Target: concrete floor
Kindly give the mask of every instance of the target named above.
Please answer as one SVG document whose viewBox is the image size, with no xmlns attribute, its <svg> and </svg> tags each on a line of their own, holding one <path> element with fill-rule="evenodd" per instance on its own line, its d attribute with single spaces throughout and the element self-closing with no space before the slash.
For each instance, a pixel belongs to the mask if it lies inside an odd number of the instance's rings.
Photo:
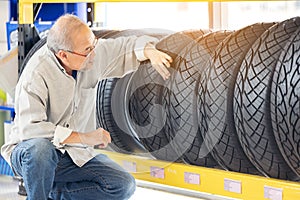
<svg viewBox="0 0 300 200">
<path fill-rule="evenodd" d="M 221 199 L 219 198 L 200 198 L 201 194 L 197 195 L 197 194 L 192 192 L 191 195 L 195 197 L 172 193 L 176 190 L 176 188 L 170 187 L 166 188 L 165 186 L 160 186 L 162 185 L 137 180 L 137 184 L 138 186 L 135 193 L 134 194 L 130 199 L 131 200 L 139 200 L 143 199 L 146 200 L 150 199 L 153 200 L 198 200 L 217 199 Z M 3 200 L 25 200 L 26 198 L 25 196 L 21 196 L 17 194 L 18 190 L 18 181 L 9 176 L 0 175 L 0 199 Z M 162 188 L 163 187 L 165 191 L 166 190 L 172 191 L 170 192 L 162 191 L 158 188 Z M 153 187 L 152 189 L 148 187 Z M 183 192 L 186 193 L 187 191 Z"/>
</svg>

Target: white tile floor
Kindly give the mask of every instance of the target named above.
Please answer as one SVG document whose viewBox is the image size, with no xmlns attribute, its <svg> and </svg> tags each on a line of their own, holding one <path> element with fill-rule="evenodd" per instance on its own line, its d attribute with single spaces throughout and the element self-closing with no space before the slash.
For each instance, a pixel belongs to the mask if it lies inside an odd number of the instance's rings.
<svg viewBox="0 0 300 200">
<path fill-rule="evenodd" d="M 137 180 L 137 184 L 138 186 L 136 191 L 130 200 L 142 200 L 140 199 L 147 200 L 184 200 L 207 200 L 209 199 L 218 200 L 229 199 L 227 198 L 223 198 L 206 194 L 195 192 L 191 192 L 193 191 L 188 192 L 184 190 L 173 187 L 165 186 L 158 184 Z M 17 194 L 18 188 L 18 181 L 9 176 L 0 175 L 0 200 L 24 200 L 27 198 Z M 188 193 L 191 195 L 189 196 L 179 194 L 175 194 L 174 191 L 184 193 Z M 162 188 L 172 192 L 161 191 Z M 152 189 L 148 188 L 151 187 Z"/>
</svg>

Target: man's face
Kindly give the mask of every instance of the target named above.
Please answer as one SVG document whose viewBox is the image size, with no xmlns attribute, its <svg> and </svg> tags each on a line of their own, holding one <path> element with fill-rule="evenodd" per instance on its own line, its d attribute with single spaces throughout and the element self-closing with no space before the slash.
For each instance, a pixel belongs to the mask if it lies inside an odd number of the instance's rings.
<svg viewBox="0 0 300 200">
<path fill-rule="evenodd" d="M 74 48 L 71 50 L 62 50 L 65 54 L 65 59 L 64 61 L 65 67 L 69 68 L 66 70 L 82 70 L 86 68 L 90 68 L 92 65 L 92 61 L 94 57 L 94 51 L 93 51 L 97 43 L 97 40 L 94 35 L 92 31 L 87 27 L 85 27 L 78 31 L 76 31 L 76 35 L 71 36 L 73 43 Z"/>
</svg>

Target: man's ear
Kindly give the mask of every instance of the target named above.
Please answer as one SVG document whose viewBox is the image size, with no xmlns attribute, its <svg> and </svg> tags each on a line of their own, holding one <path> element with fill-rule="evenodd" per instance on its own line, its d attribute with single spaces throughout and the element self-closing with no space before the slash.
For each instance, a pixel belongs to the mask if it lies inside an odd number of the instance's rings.
<svg viewBox="0 0 300 200">
<path fill-rule="evenodd" d="M 68 56 L 66 52 L 62 50 L 59 50 L 56 54 L 56 56 L 60 58 L 61 59 L 67 59 Z"/>
<path fill-rule="evenodd" d="M 68 60 L 68 55 L 65 51 L 61 50 L 60 50 L 55 54 L 57 57 L 63 64 L 68 65 L 69 61 Z"/>
</svg>

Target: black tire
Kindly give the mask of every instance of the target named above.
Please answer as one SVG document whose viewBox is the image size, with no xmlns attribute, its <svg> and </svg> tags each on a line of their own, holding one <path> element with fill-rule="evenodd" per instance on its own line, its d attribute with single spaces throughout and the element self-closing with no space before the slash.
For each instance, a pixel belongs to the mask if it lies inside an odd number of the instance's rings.
<svg viewBox="0 0 300 200">
<path fill-rule="evenodd" d="M 211 59 L 214 53 L 216 46 L 226 37 L 232 32 L 228 31 L 220 31 L 218 32 L 208 33 L 197 39 L 185 47 L 180 54 L 184 56 L 179 58 L 177 57 L 175 69 L 172 74 L 171 81 L 171 92 L 168 94 L 164 94 L 164 96 L 170 96 L 166 100 L 167 109 L 169 113 L 171 128 L 167 129 L 170 141 L 174 141 L 173 146 L 177 151 L 181 151 L 183 155 L 183 159 L 186 163 L 200 166 L 215 167 L 218 165 L 207 150 L 205 145 L 202 145 L 203 139 L 199 131 L 198 125 L 197 109 L 196 95 L 197 85 L 197 81 L 200 76 L 206 61 Z"/>
<path fill-rule="evenodd" d="M 167 82 L 163 80 L 161 76 L 156 72 L 149 61 L 143 62 L 135 73 L 131 83 L 131 92 L 129 103 L 130 111 L 130 115 L 133 121 L 131 123 L 135 133 L 137 134 L 141 142 L 148 151 L 156 158 L 161 160 L 172 161 L 179 161 L 181 157 L 177 155 L 174 150 L 170 145 L 166 135 L 166 130 L 169 126 L 169 121 L 162 106 L 162 98 L 161 94 L 165 87 Z"/>
<path fill-rule="evenodd" d="M 181 32 L 177 32 L 177 33 L 172 34 L 165 37 L 161 39 L 159 43 L 156 44 L 156 48 L 161 51 L 166 53 L 171 56 L 174 61 L 178 56 L 184 56 L 180 54 L 182 49 L 187 45 L 195 42 L 194 39 L 191 38 Z M 204 35 L 204 32 L 203 33 Z"/>
<path fill-rule="evenodd" d="M 300 176 L 300 128 L 300 120 L 299 114 L 300 106 L 300 82 L 299 84 L 300 76 L 299 69 L 300 47 L 300 27 L 290 39 L 280 56 L 274 72 L 273 80 L 271 88 L 271 115 L 273 130 L 277 144 L 285 160 L 298 176 Z"/>
<path fill-rule="evenodd" d="M 278 148 L 271 123 L 270 104 L 270 93 L 271 85 L 274 69 L 280 54 L 283 50 L 283 48 L 291 36 L 297 29 L 300 25 L 300 18 L 295 18 L 286 20 L 273 26 L 260 37 L 253 45 L 247 54 L 238 74 L 235 86 L 234 111 L 235 112 L 234 119 L 238 135 L 243 148 L 246 154 L 259 171 L 269 177 L 292 180 L 298 179 L 297 175 L 294 173 L 286 163 Z"/>
<path fill-rule="evenodd" d="M 129 81 L 132 74 L 130 74 L 120 79 L 115 78 L 113 79 L 106 79 L 99 81 L 97 89 L 96 110 L 96 115 L 97 127 L 101 127 L 110 132 L 112 143 L 108 145 L 112 149 L 117 152 L 129 154 L 132 153 L 144 153 L 147 151 L 140 142 L 138 138 L 133 134 L 128 124 L 127 116 L 128 114 L 128 108 L 125 103 L 127 87 Z"/>
<path fill-rule="evenodd" d="M 129 103 L 128 90 L 129 83 L 131 79 L 132 74 L 124 77 L 120 79 L 118 78 L 112 78 L 99 81 L 98 86 L 97 92 L 96 107 L 96 115 L 97 127 L 102 127 L 111 133 L 112 143 L 108 146 L 115 151 L 128 154 L 133 153 L 144 153 L 147 151 L 140 142 L 139 139 L 133 129 L 132 130 L 133 123 L 130 117 L 129 110 Z M 142 30 L 136 29 L 138 30 L 132 29 L 134 30 L 113 31 L 109 31 L 99 32 L 95 33 L 96 37 L 105 38 L 118 38 L 118 37 L 134 35 L 139 36 L 143 35 L 147 33 L 152 33 L 149 31 Z M 162 33 L 162 31 L 157 34 L 153 32 L 153 36 L 160 38 Z M 115 108 L 119 109 L 114 112 Z M 116 114 L 119 112 L 121 114 Z"/>
<path fill-rule="evenodd" d="M 235 32 L 228 37 L 217 47 L 215 55 L 208 71 L 206 73 L 207 80 L 205 94 L 204 93 L 207 125 L 207 132 L 201 132 L 204 133 L 203 137 L 207 139 L 205 143 L 208 148 L 212 150 L 212 155 L 224 169 L 238 172 L 254 174 L 259 174 L 257 170 L 244 153 L 237 136 L 233 118 L 233 110 L 234 86 L 239 68 L 243 60 L 245 55 L 252 45 L 270 26 L 274 25 L 274 23 L 258 23 L 246 27 Z"/>
<path fill-rule="evenodd" d="M 170 143 L 167 129 L 170 128 L 169 118 L 166 113 L 163 107 L 165 101 L 162 97 L 163 91 L 168 89 L 169 85 L 169 81 L 163 81 L 161 77 L 154 69 L 149 62 L 147 62 L 138 69 L 132 80 L 132 94 L 130 105 L 131 114 L 134 118 L 134 122 L 139 125 L 135 127 L 138 136 L 145 147 L 155 158 L 168 161 L 180 161 L 182 154 L 172 147 Z M 160 42 L 156 46 L 156 48 L 167 53 L 172 57 L 174 61 L 184 47 L 190 43 L 195 42 L 194 40 L 181 33 L 175 33 L 162 38 Z"/>
<path fill-rule="evenodd" d="M 35 52 L 39 50 L 42 46 L 46 44 L 47 38 L 48 37 L 43 37 L 45 38 L 40 39 L 30 50 L 23 61 L 23 62 L 20 68 L 19 75 L 19 76 L 21 75 L 29 60 Z"/>
</svg>

